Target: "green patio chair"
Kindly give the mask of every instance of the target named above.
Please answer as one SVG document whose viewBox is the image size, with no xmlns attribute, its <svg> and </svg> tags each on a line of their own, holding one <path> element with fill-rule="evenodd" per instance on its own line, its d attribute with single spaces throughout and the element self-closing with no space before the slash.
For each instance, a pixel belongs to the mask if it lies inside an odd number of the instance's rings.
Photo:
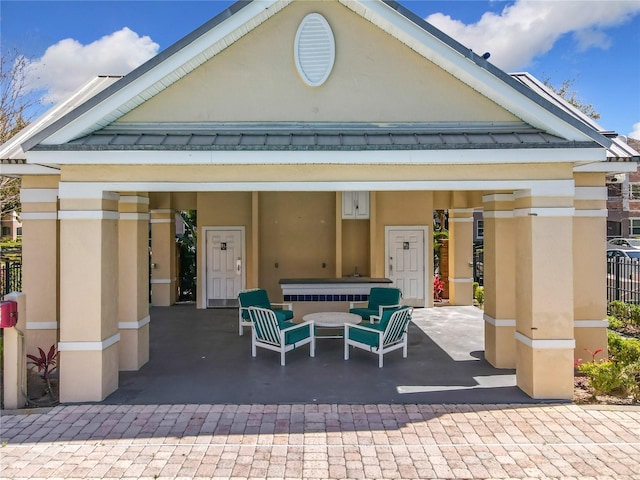
<svg viewBox="0 0 640 480">
<path fill-rule="evenodd" d="M 248 308 L 252 306 L 274 310 L 279 319 L 283 321 L 288 321 L 293 319 L 292 303 L 271 303 L 268 297 L 267 291 L 263 289 L 250 289 L 239 292 L 238 296 L 239 308 L 239 335 L 243 336 L 244 326 L 252 326 L 248 311 Z"/>
<path fill-rule="evenodd" d="M 382 316 L 383 312 L 387 309 L 395 309 L 399 307 L 402 296 L 401 290 L 396 288 L 378 287 L 371 287 L 368 302 L 350 302 L 350 308 L 349 313 L 353 313 L 359 315 L 364 319 L 374 323 L 375 318 L 370 318 L 373 316 L 378 318 Z M 355 307 L 358 303 L 367 304 L 363 307 Z"/>
<path fill-rule="evenodd" d="M 383 368 L 383 354 L 402 348 L 403 350 L 403 358 L 407 358 L 407 333 L 408 325 L 411 319 L 413 309 L 410 307 L 401 307 L 394 310 L 387 310 L 382 314 L 380 322 L 376 324 L 363 326 L 354 324 L 345 324 L 344 339 L 344 359 L 349 360 L 349 347 L 351 346 L 363 349 L 369 351 L 378 355 L 379 361 L 379 368 Z"/>
<path fill-rule="evenodd" d="M 252 324 L 252 356 L 256 357 L 258 347 L 280 352 L 281 361 L 281 365 L 285 367 L 285 353 L 306 344 L 310 344 L 310 357 L 315 357 L 315 346 L 314 323 L 309 321 L 298 324 L 288 321 L 283 321 L 279 320 L 274 310 L 256 307 L 249 307 L 248 311 Z"/>
</svg>

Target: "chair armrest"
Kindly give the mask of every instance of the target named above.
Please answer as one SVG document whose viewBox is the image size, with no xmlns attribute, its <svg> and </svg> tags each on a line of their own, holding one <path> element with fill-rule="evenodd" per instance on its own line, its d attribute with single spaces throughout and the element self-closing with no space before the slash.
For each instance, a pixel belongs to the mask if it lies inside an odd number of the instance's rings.
<svg viewBox="0 0 640 480">
<path fill-rule="evenodd" d="M 280 330 L 282 332 L 286 332 L 300 328 L 309 325 L 310 327 L 311 334 L 313 335 L 314 322 L 312 321 L 305 321 L 290 327 L 285 328 Z"/>
<path fill-rule="evenodd" d="M 271 306 L 279 306 L 286 307 L 286 309 L 292 311 L 293 309 L 292 303 L 271 303 Z"/>
<path fill-rule="evenodd" d="M 401 307 L 400 303 L 395 305 L 380 305 L 379 307 L 379 311 L 378 316 L 381 318 L 385 310 L 390 309 L 395 309 Z"/>
<path fill-rule="evenodd" d="M 351 303 L 350 301 L 349 308 L 355 308 L 356 303 L 357 304 L 361 304 L 368 305 L 368 301 L 352 301 Z"/>
<path fill-rule="evenodd" d="M 380 335 L 382 335 L 384 332 L 380 330 L 368 327 L 364 325 L 352 324 L 347 324 L 349 323 L 345 324 L 345 338 L 347 335 L 347 330 L 353 328 L 376 333 Z"/>
</svg>

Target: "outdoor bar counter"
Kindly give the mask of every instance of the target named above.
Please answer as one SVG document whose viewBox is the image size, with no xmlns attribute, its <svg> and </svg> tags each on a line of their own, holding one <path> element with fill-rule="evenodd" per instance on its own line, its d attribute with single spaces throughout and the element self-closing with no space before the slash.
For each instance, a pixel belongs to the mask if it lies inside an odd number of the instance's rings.
<svg viewBox="0 0 640 480">
<path fill-rule="evenodd" d="M 349 308 L 349 302 L 368 301 L 370 289 L 374 287 L 392 287 L 392 281 L 387 278 L 353 277 L 344 277 L 342 278 L 315 278 L 281 279 L 279 283 L 282 290 L 284 302 L 292 303 L 296 320 L 307 313 L 330 311 L 348 312 Z"/>
</svg>

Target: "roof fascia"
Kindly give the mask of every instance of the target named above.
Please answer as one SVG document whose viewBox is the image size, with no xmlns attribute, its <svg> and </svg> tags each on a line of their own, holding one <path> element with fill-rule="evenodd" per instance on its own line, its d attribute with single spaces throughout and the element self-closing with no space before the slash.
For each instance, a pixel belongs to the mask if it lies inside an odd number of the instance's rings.
<svg viewBox="0 0 640 480">
<path fill-rule="evenodd" d="M 360 14 L 432 62 L 441 67 L 460 80 L 528 123 L 540 129 L 567 139 L 579 141 L 590 138 L 606 148 L 612 144 L 610 140 L 519 82 L 503 71 L 393 0 L 338 0 L 343 4 Z"/>
<path fill-rule="evenodd" d="M 206 51 L 219 42 L 224 43 L 209 58 L 225 48 L 285 6 L 293 0 L 240 0 L 218 15 L 131 72 L 114 84 L 29 139 L 22 146 L 25 151 L 40 143 L 47 144 L 61 144 L 107 125 L 168 86 L 208 59 L 203 56 Z M 197 59 L 198 65 L 184 67 L 193 59 Z M 246 31 L 241 34 L 236 31 L 246 24 Z M 156 91 L 144 94 L 155 85 Z M 225 42 L 226 36 L 232 36 L 231 41 Z"/>
<path fill-rule="evenodd" d="M 114 151 L 106 150 L 92 151 L 90 156 L 84 151 L 58 151 L 32 150 L 27 153 L 29 162 L 48 165 L 225 165 L 247 166 L 258 165 L 309 165 L 338 164 L 354 165 L 473 165 L 547 163 L 583 163 L 602 162 L 606 160 L 605 150 L 598 148 L 571 148 L 560 147 L 556 148 L 492 149 L 470 150 L 453 149 L 449 150 L 404 150 L 310 151 L 284 151 L 272 150 L 256 152 L 251 150 L 203 151 L 180 151 L 120 150 Z"/>
<path fill-rule="evenodd" d="M 637 171 L 638 165 L 636 162 L 595 162 L 591 163 L 587 163 L 580 165 L 576 165 L 573 169 L 574 172 L 579 173 L 603 173 L 607 174 L 628 173 L 633 173 Z"/>
<path fill-rule="evenodd" d="M 75 103 L 81 104 L 88 98 L 92 98 L 96 94 L 95 89 L 102 90 L 115 82 L 123 76 L 96 76 L 87 82 L 70 97 L 51 108 L 38 118 L 24 128 L 2 145 L 0 147 L 0 159 L 5 160 L 17 160 L 24 159 L 25 155 L 21 145 L 30 138 L 56 121 L 74 108 Z"/>
<path fill-rule="evenodd" d="M 0 163 L 0 175 L 18 177 L 25 175 L 60 175 L 59 167 L 43 165 L 27 163 Z"/>
</svg>

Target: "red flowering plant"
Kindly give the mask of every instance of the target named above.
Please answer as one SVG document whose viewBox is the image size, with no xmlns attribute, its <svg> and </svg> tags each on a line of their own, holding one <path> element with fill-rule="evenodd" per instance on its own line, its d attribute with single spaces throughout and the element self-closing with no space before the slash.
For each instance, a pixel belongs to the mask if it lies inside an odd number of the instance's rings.
<svg viewBox="0 0 640 480">
<path fill-rule="evenodd" d="M 52 395 L 53 393 L 51 385 L 51 374 L 57 367 L 57 352 L 54 344 L 52 345 L 48 353 L 45 353 L 42 348 L 38 348 L 39 352 L 39 356 L 28 354 L 27 355 L 30 361 L 28 363 L 40 374 L 40 378 L 45 382 L 48 393 Z"/>
<path fill-rule="evenodd" d="M 434 298 L 437 302 L 442 300 L 442 295 L 444 291 L 444 283 L 439 274 L 435 274 L 434 277 L 433 285 L 434 291 Z"/>
</svg>

